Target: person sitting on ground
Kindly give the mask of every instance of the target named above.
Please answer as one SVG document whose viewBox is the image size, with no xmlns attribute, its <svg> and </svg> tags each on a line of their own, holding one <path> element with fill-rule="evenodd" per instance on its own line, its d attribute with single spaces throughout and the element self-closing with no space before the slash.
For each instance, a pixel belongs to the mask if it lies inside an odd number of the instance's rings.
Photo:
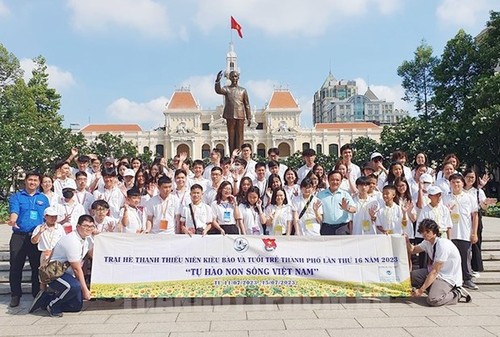
<svg viewBox="0 0 500 337">
<path fill-rule="evenodd" d="M 91 236 L 95 228 L 94 221 L 90 215 L 82 215 L 78 219 L 76 230 L 61 238 L 53 250 L 51 261 L 69 262 L 70 266 L 62 276 L 51 282 L 47 285 L 56 292 L 49 292 L 41 290 L 37 295 L 29 310 L 30 314 L 40 308 L 46 308 L 51 317 L 62 317 L 63 312 L 77 312 L 81 311 L 83 304 L 83 300 L 90 300 L 91 294 L 86 284 L 82 267 L 82 261 L 87 255 L 92 256 L 93 246 Z"/>
<path fill-rule="evenodd" d="M 431 259 L 431 265 L 426 268 L 418 269 L 411 272 L 411 285 L 416 288 L 412 292 L 412 296 L 419 297 L 428 289 L 427 303 L 431 306 L 453 305 L 463 298 L 467 302 L 471 302 L 471 296 L 462 286 L 463 281 L 461 267 L 461 259 L 460 254 L 457 248 L 450 240 L 440 237 L 439 225 L 433 219 L 424 219 L 419 225 L 418 232 L 422 234 L 424 241 L 415 246 L 411 244 L 408 238 L 406 238 L 407 249 L 410 254 L 416 254 L 425 251 Z"/>
</svg>

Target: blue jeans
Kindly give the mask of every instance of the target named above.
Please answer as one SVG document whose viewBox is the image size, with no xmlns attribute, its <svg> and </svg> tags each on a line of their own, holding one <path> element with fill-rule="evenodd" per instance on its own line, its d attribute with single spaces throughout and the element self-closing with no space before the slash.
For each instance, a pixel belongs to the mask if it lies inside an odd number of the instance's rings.
<svg viewBox="0 0 500 337">
<path fill-rule="evenodd" d="M 82 291 L 80 283 L 77 279 L 68 273 L 64 273 L 61 277 L 48 284 L 50 285 L 48 286 L 56 291 L 56 297 L 50 301 L 49 305 L 51 308 L 53 313 L 56 314 L 63 312 L 77 312 L 81 311 L 83 303 Z"/>
</svg>

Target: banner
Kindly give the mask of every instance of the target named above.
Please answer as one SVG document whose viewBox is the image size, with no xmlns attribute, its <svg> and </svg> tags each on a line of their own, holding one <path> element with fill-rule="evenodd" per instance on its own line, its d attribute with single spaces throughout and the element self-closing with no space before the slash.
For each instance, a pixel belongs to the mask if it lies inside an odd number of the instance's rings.
<svg viewBox="0 0 500 337">
<path fill-rule="evenodd" d="M 404 236 L 395 235 L 299 237 L 295 236 L 267 237 L 263 236 L 211 235 L 206 237 L 181 235 L 142 235 L 119 233 L 101 233 L 95 237 L 91 290 L 93 297 L 102 298 L 241 297 L 410 297 L 410 279 L 407 252 Z"/>
</svg>

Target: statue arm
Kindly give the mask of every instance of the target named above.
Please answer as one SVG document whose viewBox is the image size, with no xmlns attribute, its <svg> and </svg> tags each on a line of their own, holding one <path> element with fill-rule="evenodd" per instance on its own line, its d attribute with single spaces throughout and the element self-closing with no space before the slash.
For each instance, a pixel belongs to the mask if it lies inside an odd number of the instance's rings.
<svg viewBox="0 0 500 337">
<path fill-rule="evenodd" d="M 245 90 L 244 89 L 243 96 L 243 103 L 246 115 L 247 120 L 249 120 L 249 122 L 252 118 L 250 105 L 247 91 Z"/>
</svg>

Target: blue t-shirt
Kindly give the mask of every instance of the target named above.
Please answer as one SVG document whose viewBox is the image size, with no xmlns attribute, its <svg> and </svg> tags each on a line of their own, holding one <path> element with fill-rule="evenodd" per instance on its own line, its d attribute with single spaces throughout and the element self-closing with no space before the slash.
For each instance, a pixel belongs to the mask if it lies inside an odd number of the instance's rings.
<svg viewBox="0 0 500 337">
<path fill-rule="evenodd" d="M 16 213 L 18 216 L 16 223 L 19 228 L 12 227 L 14 232 L 30 233 L 34 230 L 36 226 L 44 222 L 44 212 L 47 207 L 49 207 L 49 201 L 46 196 L 38 191 L 32 195 L 28 194 L 26 190 L 22 190 L 11 196 L 9 200 L 9 209 L 10 213 Z"/>
</svg>

